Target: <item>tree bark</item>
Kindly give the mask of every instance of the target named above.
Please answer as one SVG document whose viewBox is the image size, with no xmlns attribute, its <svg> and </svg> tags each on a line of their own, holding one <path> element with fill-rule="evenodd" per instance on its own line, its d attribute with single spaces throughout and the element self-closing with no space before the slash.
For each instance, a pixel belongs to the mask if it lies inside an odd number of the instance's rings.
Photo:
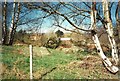
<svg viewBox="0 0 120 81">
<path fill-rule="evenodd" d="M 102 59 L 102 60 L 106 67 L 110 72 L 114 73 L 118 72 L 118 68 L 111 63 L 109 59 L 105 56 L 100 44 L 97 34 L 96 29 L 96 16 L 97 12 L 95 6 L 96 8 L 96 3 L 94 2 L 93 2 L 92 7 L 91 11 L 92 9 L 91 14 L 91 26 L 92 32 L 91 30 L 92 38 L 93 40 L 97 49 L 98 54 Z"/>
<path fill-rule="evenodd" d="M 113 28 L 112 23 L 110 17 L 109 11 L 108 4 L 107 0 L 103 0 L 103 6 L 104 20 L 106 21 L 105 25 L 108 36 L 110 44 L 111 44 L 112 50 L 112 59 L 117 66 L 119 60 L 118 57 L 118 51 L 116 43 L 114 39 L 113 32 Z"/>
<path fill-rule="evenodd" d="M 14 36 L 15 36 L 16 28 L 17 28 L 17 24 L 19 19 L 19 14 L 20 14 L 20 3 L 18 2 L 18 5 L 15 2 L 13 3 L 13 14 L 12 14 L 12 21 L 11 22 L 10 32 L 9 32 L 9 42 L 8 43 L 9 45 L 12 45 L 14 41 Z M 17 9 L 17 12 L 15 12 L 16 6 L 18 9 Z M 18 6 L 18 7 L 17 6 Z"/>
<path fill-rule="evenodd" d="M 117 25 L 119 25 L 120 25 L 120 1 L 119 1 L 117 6 L 116 13 L 116 17 Z M 120 27 L 120 26 L 119 26 L 119 27 Z"/>
<path fill-rule="evenodd" d="M 14 20 L 15 14 L 15 10 L 16 6 L 15 8 L 16 4 L 14 1 L 13 6 L 13 10 L 12 15 L 11 26 L 9 30 L 9 31 L 8 44 L 11 45 L 11 42 L 14 29 L 14 23 L 15 25 Z"/>
<path fill-rule="evenodd" d="M 3 25 L 2 30 L 2 43 L 4 46 L 7 42 L 7 21 L 6 23 L 7 19 L 7 16 L 6 18 L 7 14 L 7 2 L 5 0 L 3 8 L 3 22 L 2 27 Z"/>
<path fill-rule="evenodd" d="M 118 44 L 119 49 L 120 48 L 120 44 L 119 44 L 120 42 L 120 2 L 119 0 L 117 7 L 116 12 L 115 16 L 116 14 L 116 19 L 117 31 L 117 38 L 118 40 L 117 39 L 119 46 Z"/>
</svg>

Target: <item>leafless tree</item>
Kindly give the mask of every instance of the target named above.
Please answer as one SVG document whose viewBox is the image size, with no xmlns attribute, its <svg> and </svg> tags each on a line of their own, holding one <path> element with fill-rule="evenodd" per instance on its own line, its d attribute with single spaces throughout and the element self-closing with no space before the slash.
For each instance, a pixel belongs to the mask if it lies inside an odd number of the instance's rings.
<svg viewBox="0 0 120 81">
<path fill-rule="evenodd" d="M 7 19 L 6 17 L 7 13 L 7 8 L 6 10 L 7 6 L 7 2 L 2 3 L 4 4 L 2 12 L 3 12 L 3 22 L 2 27 L 3 25 L 2 30 L 2 34 L 3 44 L 6 44 L 7 40 L 7 21 L 6 23 Z"/>
<path fill-rule="evenodd" d="M 40 19 L 43 22 L 45 18 L 50 17 L 51 19 L 52 17 L 54 21 L 53 25 L 60 27 L 64 29 L 73 32 L 77 32 L 69 29 L 65 27 L 64 28 L 62 24 L 66 22 L 70 24 L 73 28 L 81 31 L 90 32 L 92 36 L 92 38 L 95 44 L 98 51 L 99 56 L 101 57 L 104 63 L 108 70 L 114 73 L 118 72 L 118 69 L 115 65 L 117 65 L 118 63 L 118 53 L 117 46 L 114 39 L 113 32 L 113 28 L 111 14 L 112 5 L 115 3 L 111 3 L 110 7 L 109 4 L 107 1 L 108 0 L 103 0 L 102 3 L 90 2 L 77 2 L 79 3 L 71 2 L 60 2 L 56 3 L 46 2 L 32 3 L 34 2 L 28 3 L 23 3 L 23 6 L 27 8 L 27 9 L 31 11 L 32 10 L 40 10 L 43 14 L 41 15 L 44 15 L 39 17 L 39 18 L 32 19 L 28 19 L 28 20 L 24 22 L 18 23 L 20 12 L 20 3 L 13 3 L 13 10 L 11 24 L 9 35 L 9 39 L 8 44 L 12 45 L 14 39 L 14 35 L 18 24 L 19 25 L 24 24 L 33 23 L 33 21 L 35 21 L 34 24 L 38 23 L 36 21 Z M 108 35 L 108 36 L 112 50 L 112 54 L 111 52 L 112 58 L 115 64 L 114 66 L 106 56 L 105 56 L 100 44 L 99 39 L 97 35 L 97 26 L 100 20 L 100 22 L 101 22 Z M 119 22 L 119 7 L 120 1 L 116 10 L 116 14 L 117 22 Z M 80 24 L 84 24 L 86 23 L 90 27 L 85 28 L 81 28 Z M 86 18 L 87 20 L 91 20 L 91 23 L 86 22 L 85 22 Z M 84 4 L 84 8 L 80 6 L 78 5 L 81 5 Z M 5 27 L 5 22 L 3 27 L 4 29 Z M 5 5 L 4 8 L 6 8 L 6 4 L 3 5 Z M 4 17 L 4 23 L 6 18 Z M 16 8 L 17 6 L 17 11 L 15 10 Z M 4 14 L 5 16 L 6 12 L 4 12 Z M 64 10 L 67 9 L 67 12 Z M 102 7 L 103 9 L 103 10 L 101 9 Z M 100 15 L 103 14 L 102 16 Z M 91 6 L 92 4 L 92 8 Z M 102 11 L 104 12 L 101 12 Z"/>
<path fill-rule="evenodd" d="M 91 22 L 92 20 L 91 24 L 92 32 L 91 30 L 92 36 L 92 38 L 94 42 L 97 49 L 99 55 L 102 59 L 104 64 L 105 64 L 106 68 L 113 73 L 119 72 L 117 71 L 119 70 L 118 67 L 114 66 L 117 65 L 118 65 L 118 60 L 119 62 L 118 55 L 118 49 L 117 49 L 115 41 L 113 37 L 113 28 L 110 16 L 108 7 L 108 3 L 107 0 L 104 0 L 102 4 L 103 6 L 103 8 L 104 18 L 105 16 L 104 21 L 108 22 L 104 24 L 105 28 L 107 32 L 108 36 L 112 49 L 112 54 L 111 52 L 112 58 L 113 60 L 115 64 L 116 65 L 112 64 L 110 61 L 105 55 L 102 48 L 101 49 L 101 45 L 98 38 L 96 30 L 96 12 L 97 14 L 96 7 L 96 2 L 93 3 L 92 7 L 91 11 L 92 9 L 91 14 Z"/>
<path fill-rule="evenodd" d="M 19 2 L 17 3 L 14 2 L 13 5 L 13 10 L 11 24 L 10 31 L 9 31 L 8 44 L 11 45 L 13 44 L 14 37 L 16 30 L 19 17 L 20 11 L 20 3 Z M 17 6 L 17 11 L 15 10 L 16 8 Z"/>
<path fill-rule="evenodd" d="M 95 43 L 96 47 L 98 51 L 98 53 L 103 60 L 104 63 L 108 70 L 114 73 L 116 73 L 118 70 L 118 68 L 114 66 L 113 65 L 106 56 L 105 56 L 100 44 L 97 34 L 96 29 L 96 23 L 100 20 L 103 25 L 108 35 L 109 40 L 112 48 L 112 58 L 116 65 L 118 64 L 118 52 L 116 44 L 114 39 L 113 32 L 113 28 L 111 15 L 110 12 L 113 4 L 113 2 L 109 8 L 109 2 L 108 4 L 107 0 L 103 0 L 102 3 L 103 10 L 103 14 L 104 18 L 101 17 L 100 14 L 99 10 L 101 10 L 95 7 L 97 6 L 96 2 L 93 2 L 92 5 L 92 9 L 91 7 L 88 3 L 87 5 L 84 1 L 83 4 L 85 4 L 89 9 L 90 10 L 86 9 L 83 9 L 77 6 L 75 6 L 77 5 L 73 3 L 69 3 L 61 2 L 57 4 L 58 6 L 59 4 L 59 9 L 56 9 L 56 5 L 54 5 L 49 3 L 44 3 L 43 1 L 42 6 L 40 5 L 30 4 L 32 3 L 27 4 L 27 8 L 32 9 L 40 9 L 45 12 L 51 15 L 59 15 L 61 17 L 62 21 L 62 22 L 66 21 L 72 26 L 76 29 L 77 29 L 87 32 L 91 32 L 93 40 Z M 81 24 L 85 18 L 91 18 L 91 27 L 88 29 L 84 29 L 79 27 L 79 24 Z M 58 26 L 66 30 L 74 32 L 72 31 L 74 30 L 70 30 L 64 27 L 62 27 L 62 26 L 59 22 L 55 16 L 54 17 L 57 22 L 56 21 L 57 25 L 55 26 Z M 60 7 L 64 7 L 68 9 L 70 10 L 66 13 L 60 12 Z M 79 16 L 83 16 L 83 17 L 79 23 L 78 25 Z M 78 3 L 81 4 L 83 3 Z M 87 16 L 86 14 L 87 12 Z M 73 21 L 72 19 L 73 17 Z"/>
<path fill-rule="evenodd" d="M 5 1 L 3 4 L 3 8 L 2 10 L 3 14 L 2 17 L 3 15 L 2 19 L 3 17 L 2 26 L 3 26 L 2 29 L 2 44 L 5 45 L 12 45 L 14 41 L 14 37 L 17 29 L 18 29 L 18 26 L 22 25 L 35 24 L 33 25 L 38 24 L 38 26 L 41 25 L 44 18 L 48 17 L 48 15 L 44 14 L 44 15 L 38 18 L 31 19 L 27 19 L 27 17 L 26 17 L 29 13 L 33 12 L 32 10 L 28 10 L 25 12 L 23 7 L 26 6 L 21 2 L 14 2 L 10 3 Z M 33 28 L 37 29 L 37 25 L 36 27 Z M 38 20 L 40 20 L 41 19 L 40 23 Z M 29 29 L 33 29 L 31 28 L 29 27 Z M 9 26 L 10 24 L 10 28 Z"/>
</svg>

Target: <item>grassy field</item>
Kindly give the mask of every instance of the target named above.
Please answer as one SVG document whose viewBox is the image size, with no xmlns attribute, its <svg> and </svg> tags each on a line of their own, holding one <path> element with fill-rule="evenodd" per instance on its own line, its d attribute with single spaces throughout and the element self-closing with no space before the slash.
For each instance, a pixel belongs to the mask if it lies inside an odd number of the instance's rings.
<svg viewBox="0 0 120 81">
<path fill-rule="evenodd" d="M 40 56 L 39 57 L 37 53 L 39 53 L 41 49 L 39 48 L 41 47 L 34 47 L 33 52 L 33 78 L 36 79 L 118 79 L 118 74 L 112 74 L 106 70 L 102 63 L 100 58 L 96 55 L 92 55 L 89 53 L 85 52 L 81 52 L 71 53 L 67 54 L 61 51 L 53 49 L 47 49 L 51 52 L 50 53 L 49 55 Z M 2 70 L 1 75 L 2 75 L 2 79 L 29 79 L 29 47 L 27 46 L 2 46 L 2 49 L 0 49 L 2 51 L 1 56 L 2 54 L 2 62 L 1 60 L 2 67 L 1 65 Z"/>
</svg>

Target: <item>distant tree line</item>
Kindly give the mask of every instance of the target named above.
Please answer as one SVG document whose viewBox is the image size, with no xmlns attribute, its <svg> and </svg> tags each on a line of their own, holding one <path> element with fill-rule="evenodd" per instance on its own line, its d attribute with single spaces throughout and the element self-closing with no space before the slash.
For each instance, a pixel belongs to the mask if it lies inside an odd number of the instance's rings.
<svg viewBox="0 0 120 81">
<path fill-rule="evenodd" d="M 76 31 L 68 29 L 67 28 L 62 26 L 62 22 L 63 23 L 67 21 L 73 28 L 81 30 L 86 32 L 90 32 L 92 30 L 86 29 L 84 29 L 80 27 L 80 24 L 85 23 L 84 20 L 86 19 L 90 19 L 91 9 L 91 2 L 84 2 L 76 3 L 72 2 L 68 3 L 62 2 L 55 3 L 49 2 L 50 3 L 42 2 L 37 3 L 31 2 L 26 2 L 28 3 L 20 2 L 10 2 L 12 3 L 7 2 L 3 2 L 2 5 L 3 6 L 2 11 L 3 15 L 2 20 L 2 44 L 5 45 L 12 45 L 14 41 L 16 30 L 17 30 L 19 26 L 23 25 L 27 25 L 28 26 L 28 30 L 30 31 L 34 29 L 37 30 L 41 27 L 45 19 L 49 17 L 53 20 L 55 21 L 52 25 L 62 28 L 68 31 L 75 32 L 77 32 Z M 119 14 L 120 8 L 120 2 L 109 2 L 109 7 L 110 19 L 112 19 L 112 14 L 114 13 L 111 12 L 113 5 L 116 5 L 116 8 L 114 8 L 115 13 L 117 28 L 118 32 L 119 34 L 120 29 L 119 25 L 120 23 L 120 12 Z M 102 14 L 102 4 L 98 2 L 96 4 L 96 10 L 98 11 L 96 15 L 97 23 L 100 21 L 102 24 L 104 26 L 106 22 L 105 18 L 102 18 L 105 16 L 101 16 Z M 29 13 L 33 12 L 38 9 L 42 12 L 41 13 L 40 17 L 36 18 L 33 18 L 27 17 Z M 63 12 L 63 9 L 66 9 L 70 12 Z M 81 5 L 84 4 L 84 7 L 80 7 L 79 5 Z M 58 30 L 58 36 L 60 32 Z M 111 22 L 113 22 L 115 21 L 111 20 Z M 90 24 L 89 22 L 88 24 Z M 60 19 L 62 20 L 59 20 Z"/>
</svg>

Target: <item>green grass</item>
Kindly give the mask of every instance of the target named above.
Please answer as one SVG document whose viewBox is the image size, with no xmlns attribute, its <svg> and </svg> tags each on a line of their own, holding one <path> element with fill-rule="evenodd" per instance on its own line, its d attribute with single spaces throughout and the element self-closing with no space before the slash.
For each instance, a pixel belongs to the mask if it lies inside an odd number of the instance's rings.
<svg viewBox="0 0 120 81">
<path fill-rule="evenodd" d="M 24 47 L 12 46 L 14 47 L 8 46 L 2 46 L 2 51 L 1 56 L 2 54 L 2 60 L 3 64 L 7 66 L 7 68 L 8 72 L 12 72 L 13 68 L 15 67 L 19 69 L 21 69 L 19 70 L 24 72 L 24 74 L 28 74 L 29 72 L 29 57 L 19 53 L 18 49 L 22 48 Z M 14 74 L 13 76 L 14 73 L 8 76 L 6 73 L 7 76 L 3 76 L 3 78 L 13 78 L 11 79 L 17 78 Z"/>
<path fill-rule="evenodd" d="M 24 71 L 25 74 L 28 74 L 29 72 L 29 52 L 30 51 L 26 52 L 27 50 L 28 48 L 21 46 L 11 46 L 13 47 L 9 46 L 3 46 L 2 49 L 2 61 L 6 66 L 7 64 L 7 69 L 12 70 L 14 65 L 21 70 Z M 51 54 L 46 56 L 41 57 L 35 56 L 33 59 L 33 72 L 35 72 L 39 70 L 41 69 L 39 68 L 44 68 L 44 70 L 50 70 L 50 69 L 59 65 L 64 65 L 72 61 L 77 59 L 77 57 L 73 54 L 65 54 L 62 52 L 51 49 L 49 49 L 51 52 Z M 22 54 L 20 53 L 18 52 L 21 50 L 22 50 Z M 23 54 L 24 53 L 27 52 L 25 53 L 27 54 Z"/>
<path fill-rule="evenodd" d="M 109 78 L 113 77 L 113 78 L 117 76 L 115 75 L 105 73 L 104 72 L 103 74 L 101 69 L 105 67 L 101 67 L 103 66 L 97 68 L 97 65 L 96 67 L 93 67 L 97 69 L 90 70 L 88 69 L 84 69 L 84 67 L 79 68 L 75 67 L 72 69 L 67 67 L 68 65 L 69 64 L 74 61 L 81 61 L 83 60 L 85 56 L 89 55 L 87 51 L 83 52 L 79 52 L 71 54 L 65 54 L 64 52 L 53 49 L 47 49 L 52 53 L 49 55 L 45 55 L 41 57 L 37 56 L 33 54 L 33 74 L 35 77 L 33 78 L 37 79 L 41 77 L 40 76 L 55 67 L 57 68 L 55 69 L 49 73 L 42 77 L 42 79 L 84 79 L 88 78 L 90 79 L 102 77 L 111 77 Z M 21 79 L 22 76 L 25 75 L 24 78 L 25 79 L 29 79 L 29 47 L 27 46 L 2 46 L 2 54 L 1 52 L 2 57 L 2 61 L 5 66 L 7 66 L 6 70 L 5 70 L 3 75 L 2 73 L 2 78 L 7 79 Z M 14 67 L 18 68 L 20 71 L 21 76 L 17 76 L 17 72 L 16 74 L 13 70 Z M 34 51 L 38 53 L 39 49 L 40 51 L 39 47 L 36 47 Z M 96 70 L 98 71 L 96 72 L 95 70 Z"/>
<path fill-rule="evenodd" d="M 65 69 L 60 69 L 62 70 L 54 70 L 56 71 L 49 73 L 51 74 L 47 74 L 44 78 L 43 76 L 43 79 L 76 79 L 76 75 L 74 74 L 70 74 L 70 72 Z"/>
<path fill-rule="evenodd" d="M 33 63 L 37 64 L 34 66 L 39 65 L 42 67 L 49 68 L 54 67 L 58 64 L 65 64 L 71 61 L 76 59 L 77 58 L 73 55 L 71 54 L 65 54 L 62 52 L 61 52 L 56 51 L 52 52 L 52 54 L 48 56 L 40 57 L 42 58 L 38 57 L 37 57 L 33 59 Z"/>
</svg>

